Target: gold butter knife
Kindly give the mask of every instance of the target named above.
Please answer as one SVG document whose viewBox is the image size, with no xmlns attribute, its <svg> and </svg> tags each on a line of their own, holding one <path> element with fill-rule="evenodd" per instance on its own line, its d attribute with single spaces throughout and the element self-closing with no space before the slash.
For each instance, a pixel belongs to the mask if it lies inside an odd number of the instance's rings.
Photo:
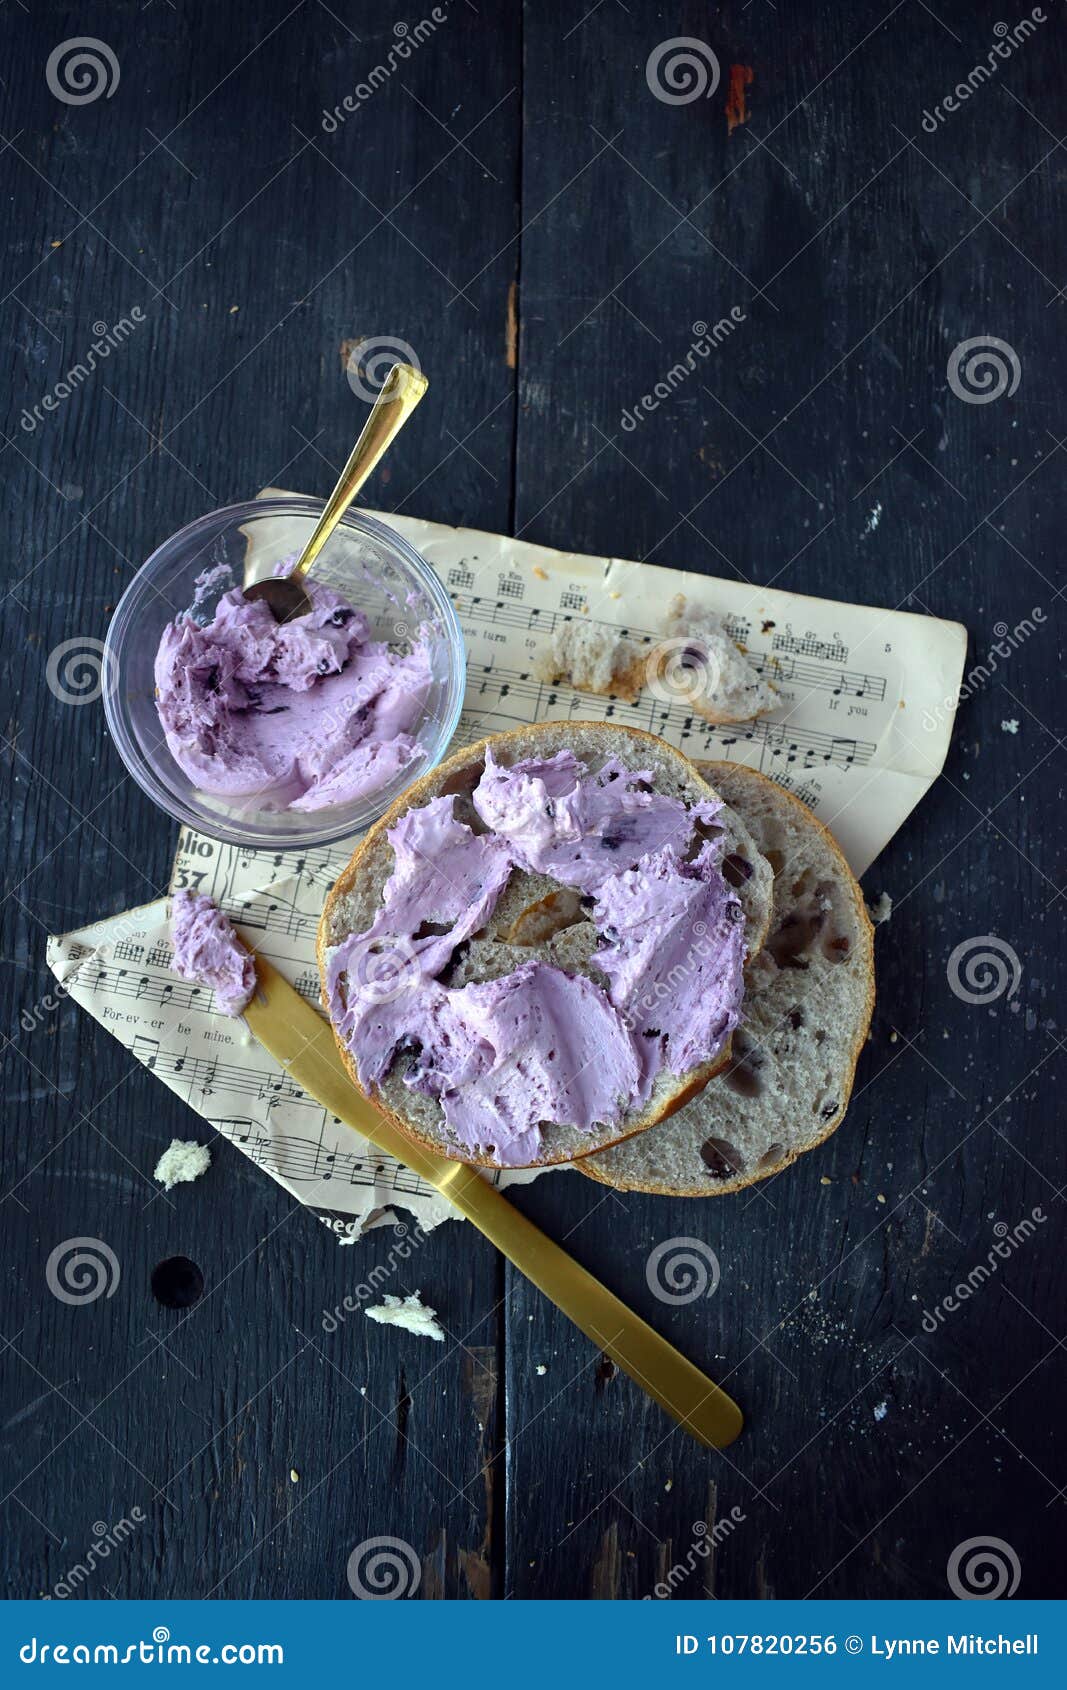
<svg viewBox="0 0 1067 1690">
<path fill-rule="evenodd" d="M 338 1053 L 330 1026 L 263 957 L 256 955 L 258 991 L 244 1013 L 252 1032 L 301 1088 L 377 1147 L 406 1165 L 444 1195 L 596 1345 L 704 1447 L 723 1448 L 738 1436 L 744 1419 L 732 1399 L 514 1207 L 474 1167 L 440 1156 L 409 1141 L 355 1088 Z"/>
</svg>

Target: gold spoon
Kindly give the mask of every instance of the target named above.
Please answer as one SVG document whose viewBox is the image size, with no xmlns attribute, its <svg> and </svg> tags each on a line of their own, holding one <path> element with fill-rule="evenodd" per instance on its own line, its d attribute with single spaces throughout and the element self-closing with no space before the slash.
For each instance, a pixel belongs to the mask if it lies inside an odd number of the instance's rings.
<svg viewBox="0 0 1067 1690">
<path fill-rule="evenodd" d="M 425 394 L 428 384 L 426 376 L 408 364 L 398 363 L 391 368 L 375 400 L 370 413 L 319 520 L 290 574 L 261 580 L 243 589 L 244 600 L 266 602 L 276 622 L 282 623 L 309 613 L 313 607 L 303 584 L 305 576 L 357 494 Z"/>
</svg>

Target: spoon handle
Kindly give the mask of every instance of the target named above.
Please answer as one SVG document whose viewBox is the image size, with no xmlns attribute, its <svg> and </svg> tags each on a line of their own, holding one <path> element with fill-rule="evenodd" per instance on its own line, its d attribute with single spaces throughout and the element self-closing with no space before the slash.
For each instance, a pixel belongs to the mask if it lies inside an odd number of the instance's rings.
<svg viewBox="0 0 1067 1690">
<path fill-rule="evenodd" d="M 299 579 L 306 574 L 355 497 L 426 392 L 429 381 L 421 372 L 404 363 L 397 363 L 390 370 L 375 400 L 370 413 L 318 522 L 291 574 L 291 578 Z"/>
</svg>

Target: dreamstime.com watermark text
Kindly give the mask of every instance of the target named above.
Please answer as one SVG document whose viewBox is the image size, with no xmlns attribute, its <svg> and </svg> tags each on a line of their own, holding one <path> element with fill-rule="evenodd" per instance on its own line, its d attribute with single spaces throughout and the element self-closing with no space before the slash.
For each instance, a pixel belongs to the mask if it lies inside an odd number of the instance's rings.
<svg viewBox="0 0 1067 1690">
<path fill-rule="evenodd" d="M 992 30 L 996 38 L 984 61 L 978 62 L 962 80 L 931 109 L 923 109 L 922 129 L 931 135 L 988 81 L 999 71 L 1000 63 L 1011 58 L 1016 50 L 1035 34 L 1038 26 L 1048 21 L 1041 6 L 1035 6 L 1029 14 L 1012 27 L 999 21 Z"/>
<path fill-rule="evenodd" d="M 1047 621 L 1043 607 L 1034 607 L 1028 616 L 1024 617 L 1012 628 L 1002 621 L 995 623 L 993 631 L 996 637 L 983 658 L 969 670 L 955 695 L 948 695 L 935 707 L 924 710 L 921 724 L 926 732 L 933 732 L 959 706 L 988 683 L 996 673 L 999 667 Z"/>
<path fill-rule="evenodd" d="M 331 110 L 324 108 L 319 125 L 326 134 L 335 134 L 347 118 L 366 104 L 436 31 L 438 27 L 447 21 L 448 14 L 446 8 L 435 5 L 427 16 L 411 27 L 401 20 L 393 26 L 395 40 L 382 61 L 374 66 L 363 80 Z"/>
<path fill-rule="evenodd" d="M 1004 1222 L 997 1222 L 993 1229 L 996 1240 L 988 1252 L 984 1261 L 975 1264 L 963 1279 L 930 1310 L 924 1308 L 922 1320 L 923 1331 L 934 1334 L 950 1314 L 958 1312 L 964 1302 L 970 1300 L 999 1270 L 1001 1263 L 1009 1260 L 1016 1251 L 1033 1237 L 1048 1218 L 1039 1205 L 1035 1206 L 1028 1215 L 1011 1228 Z"/>
<path fill-rule="evenodd" d="M 643 395 L 631 409 L 623 409 L 619 423 L 625 432 L 632 433 L 650 415 L 697 371 L 700 362 L 706 360 L 721 343 L 732 335 L 741 323 L 747 321 L 747 313 L 738 306 L 732 306 L 729 314 L 710 326 L 700 319 L 692 324 L 694 338 L 683 357 L 655 384 L 651 392 Z"/>
<path fill-rule="evenodd" d="M 178 1666 L 218 1664 L 229 1665 L 284 1665 L 284 1647 L 278 1643 L 173 1643 L 168 1627 L 156 1626 L 150 1637 L 127 1643 L 101 1642 L 52 1643 L 32 1637 L 19 1648 L 19 1660 L 26 1665 L 120 1666 L 135 1663 L 150 1666 Z"/>
<path fill-rule="evenodd" d="M 45 419 L 45 415 L 56 412 L 92 375 L 100 363 L 104 361 L 134 333 L 135 329 L 147 321 L 140 306 L 133 306 L 129 313 L 110 326 L 101 320 L 91 325 L 95 337 L 88 350 L 42 398 L 30 408 L 24 408 L 20 420 L 20 426 L 25 433 L 32 434 Z"/>
<path fill-rule="evenodd" d="M 730 1512 L 710 1528 L 700 1519 L 692 1524 L 693 1540 L 683 1560 L 672 1565 L 664 1579 L 657 1583 L 653 1590 L 644 1600 L 665 1599 L 672 1597 L 676 1589 L 689 1578 L 701 1562 L 706 1562 L 717 1546 L 748 1518 L 740 1506 L 734 1506 Z"/>
<path fill-rule="evenodd" d="M 94 1538 L 79 1561 L 75 1563 L 53 1587 L 49 1599 L 64 1600 L 76 1595 L 97 1569 L 109 1560 L 112 1552 L 120 1549 L 146 1517 L 142 1510 L 136 1506 L 131 1509 L 129 1518 L 125 1516 L 113 1525 L 98 1520 L 92 1527 Z"/>
</svg>

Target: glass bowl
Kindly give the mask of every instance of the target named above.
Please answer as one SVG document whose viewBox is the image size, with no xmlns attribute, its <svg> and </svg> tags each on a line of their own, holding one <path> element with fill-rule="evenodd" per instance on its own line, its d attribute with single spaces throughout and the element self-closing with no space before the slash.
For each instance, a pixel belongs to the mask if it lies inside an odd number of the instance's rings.
<svg viewBox="0 0 1067 1690">
<path fill-rule="evenodd" d="M 277 563 L 297 557 L 324 508 L 321 500 L 294 498 L 258 500 L 217 510 L 184 527 L 161 545 L 139 571 L 116 607 L 105 642 L 105 709 L 110 733 L 130 774 L 154 802 L 177 821 L 221 841 L 246 847 L 291 850 L 334 843 L 369 827 L 401 792 L 440 761 L 455 731 L 463 699 L 465 676 L 465 644 L 452 604 L 436 575 L 406 540 L 376 519 L 348 512 L 313 565 L 312 578 L 332 588 L 369 618 L 371 635 L 401 654 L 421 632 L 428 638 L 433 679 L 422 718 L 413 732 L 423 754 L 383 787 L 346 803 L 314 812 L 255 809 L 198 789 L 171 756 L 155 705 L 154 661 L 165 626 L 194 603 L 197 578 L 223 564 L 231 573 L 197 609 L 198 620 L 211 615 L 220 592 L 271 576 Z"/>
</svg>

